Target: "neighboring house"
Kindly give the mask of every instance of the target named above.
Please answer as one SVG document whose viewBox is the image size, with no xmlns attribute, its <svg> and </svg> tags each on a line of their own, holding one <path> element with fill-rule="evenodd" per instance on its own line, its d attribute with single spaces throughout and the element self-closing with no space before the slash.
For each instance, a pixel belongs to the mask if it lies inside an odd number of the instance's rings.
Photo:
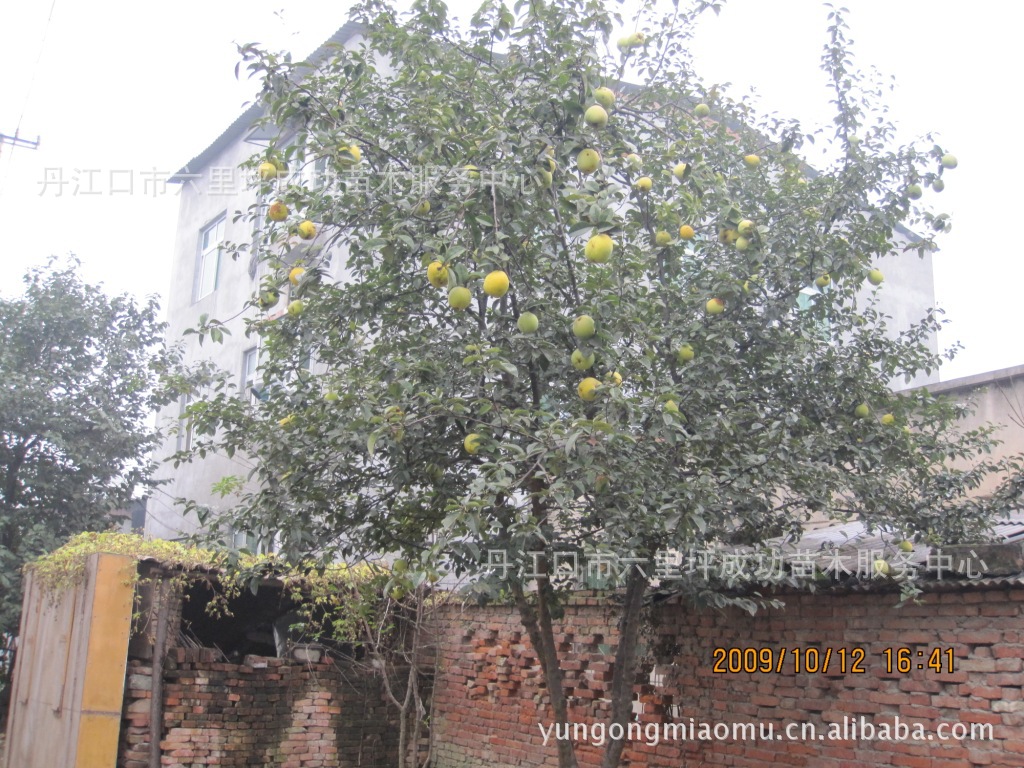
<svg viewBox="0 0 1024 768">
<path fill-rule="evenodd" d="M 273 135 L 252 126 L 265 113 L 261 104 L 253 104 L 212 142 L 169 180 L 181 185 L 179 215 L 167 305 L 168 338 L 184 342 L 186 363 L 212 358 L 224 370 L 236 372 L 238 386 L 248 391 L 255 380 L 258 351 L 256 338 L 244 335 L 245 316 L 238 312 L 257 291 L 262 273 L 258 265 L 247 259 L 232 260 L 221 247 L 222 242 L 244 243 L 253 237 L 252 222 L 235 218 L 235 214 L 261 202 L 239 165 L 266 146 Z M 196 531 L 198 520 L 183 516 L 174 499 L 188 498 L 216 509 L 221 500 L 211 492 L 212 485 L 227 475 L 247 475 L 249 468 L 240 460 L 211 455 L 204 460 L 174 468 L 164 463 L 157 476 L 168 480 L 149 500 L 145 524 L 146 536 L 171 539 Z M 222 344 L 199 345 L 195 336 L 183 336 L 184 331 L 195 326 L 203 314 L 225 321 L 229 332 Z M 339 46 L 354 46 L 360 38 L 361 25 L 348 22 L 310 56 L 311 61 L 322 60 Z M 155 458 L 161 462 L 189 443 L 190 435 L 185 428 L 158 448 Z M 177 423 L 187 403 L 181 401 L 164 409 L 158 416 L 162 426 Z M 275 309 L 281 311 L 288 305 L 286 294 Z M 243 544 L 245 533 L 240 532 L 236 543 Z"/>
<path fill-rule="evenodd" d="M 966 430 L 995 424 L 1001 427 L 995 435 L 1002 442 L 991 454 L 992 458 L 997 459 L 1024 454 L 1024 364 L 1009 368 L 977 374 L 931 385 L 927 388 L 932 394 L 954 399 L 973 406 L 974 412 L 963 421 L 962 428 Z M 979 493 L 990 493 L 995 489 L 1000 478 L 992 476 L 978 489 Z"/>
<path fill-rule="evenodd" d="M 180 206 L 168 307 L 168 337 L 185 342 L 187 362 L 212 358 L 221 368 L 235 372 L 239 386 L 248 390 L 255 379 L 258 358 L 257 339 L 244 334 L 245 316 L 238 311 L 258 290 L 261 274 L 258 262 L 244 258 L 232 261 L 219 246 L 223 242 L 243 243 L 253 237 L 251 222 L 235 215 L 263 203 L 237 166 L 267 145 L 273 133 L 252 126 L 265 112 L 257 103 L 243 113 L 205 149 L 170 179 L 181 185 Z M 239 457 L 211 456 L 175 469 L 164 463 L 161 473 L 168 481 L 149 500 L 144 531 L 150 537 L 173 538 L 195 531 L 199 521 L 183 516 L 174 499 L 189 498 L 216 511 L 222 501 L 212 493 L 212 486 L 227 475 L 247 475 L 249 469 Z M 919 319 L 935 304 L 932 259 L 928 256 L 895 260 L 885 264 L 886 282 L 879 307 L 893 318 L 890 326 L 895 333 Z M 196 325 L 202 314 L 224 321 L 230 333 L 221 344 L 199 345 L 196 335 L 182 337 L 183 331 Z M 310 62 L 324 59 L 338 46 L 354 47 L 361 38 L 361 26 L 348 22 L 310 56 Z M 159 449 L 155 458 L 164 460 L 188 444 L 189 434 L 184 429 Z M 162 424 L 174 424 L 187 404 L 182 401 L 159 414 Z M 937 370 L 931 377 L 920 377 L 909 385 L 923 384 L 938 380 Z M 246 532 L 238 532 L 237 543 L 245 542 Z M 285 296 L 277 309 L 287 306 Z M 908 242 L 912 235 L 904 230 Z"/>
</svg>

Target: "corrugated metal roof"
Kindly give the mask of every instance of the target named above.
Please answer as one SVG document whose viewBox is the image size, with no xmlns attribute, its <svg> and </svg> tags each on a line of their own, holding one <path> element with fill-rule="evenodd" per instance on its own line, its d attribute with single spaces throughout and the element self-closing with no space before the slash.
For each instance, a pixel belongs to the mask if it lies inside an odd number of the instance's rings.
<svg viewBox="0 0 1024 768">
<path fill-rule="evenodd" d="M 870 533 L 862 521 L 854 521 L 822 528 L 804 534 L 799 540 L 789 541 L 782 539 L 771 541 L 770 545 L 785 552 L 806 551 L 827 551 L 838 550 L 842 553 L 850 553 L 855 560 L 857 550 L 891 550 L 903 538 L 893 530 L 877 529 Z M 992 527 L 993 539 L 997 542 L 1011 542 L 1024 541 L 1024 511 L 1018 516 L 1000 522 Z M 915 543 L 913 553 L 908 553 L 908 560 L 916 564 L 926 564 L 932 545 L 924 543 Z"/>
<path fill-rule="evenodd" d="M 237 118 L 208 146 L 171 177 L 168 181 L 172 183 L 183 183 L 193 174 L 200 172 L 222 151 L 249 130 L 264 113 L 264 106 L 258 102 L 251 105 Z M 342 45 L 363 32 L 363 25 L 350 21 L 342 26 L 327 40 L 316 49 L 305 61 L 311 64 L 316 64 L 326 59 L 337 46 Z"/>
</svg>

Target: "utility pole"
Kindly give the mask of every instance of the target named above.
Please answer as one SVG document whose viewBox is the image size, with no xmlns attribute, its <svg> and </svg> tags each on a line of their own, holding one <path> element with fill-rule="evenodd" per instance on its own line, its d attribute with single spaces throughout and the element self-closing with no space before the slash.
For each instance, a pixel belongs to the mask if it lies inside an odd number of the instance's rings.
<svg viewBox="0 0 1024 768">
<path fill-rule="evenodd" d="M 33 140 L 21 138 L 16 131 L 13 137 L 0 132 L 0 152 L 2 152 L 2 148 L 5 144 L 9 144 L 13 147 L 17 148 L 19 147 L 23 148 L 38 149 L 40 142 L 40 137 L 38 136 Z"/>
</svg>

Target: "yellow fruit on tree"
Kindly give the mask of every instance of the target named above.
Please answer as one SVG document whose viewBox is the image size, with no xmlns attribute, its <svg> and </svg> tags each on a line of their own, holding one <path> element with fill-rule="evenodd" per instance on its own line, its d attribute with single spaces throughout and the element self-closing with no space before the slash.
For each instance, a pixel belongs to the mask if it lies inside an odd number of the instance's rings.
<svg viewBox="0 0 1024 768">
<path fill-rule="evenodd" d="M 647 192 L 651 190 L 653 186 L 653 182 L 651 178 L 647 176 L 644 176 L 637 179 L 633 187 L 642 192 Z"/>
<path fill-rule="evenodd" d="M 644 43 L 646 39 L 646 35 L 641 32 L 636 32 L 632 34 L 620 37 L 617 42 L 617 46 L 621 51 L 625 52 Z"/>
<path fill-rule="evenodd" d="M 726 305 L 723 300 L 719 298 L 712 298 L 707 301 L 706 308 L 707 313 L 711 315 L 717 315 L 723 313 Z"/>
<path fill-rule="evenodd" d="M 280 222 L 286 220 L 289 214 L 289 210 L 287 205 L 281 201 L 277 201 L 270 206 L 268 210 L 268 217 L 271 221 Z"/>
<path fill-rule="evenodd" d="M 576 348 L 571 355 L 571 363 L 574 368 L 581 371 L 588 370 L 594 365 L 595 359 L 595 353 L 585 354 L 580 350 Z"/>
<path fill-rule="evenodd" d="M 695 236 L 695 231 L 692 226 L 688 225 L 682 225 L 679 230 L 679 235 L 681 239 L 686 240 L 692 240 Z"/>
<path fill-rule="evenodd" d="M 361 149 L 356 145 L 350 145 L 339 148 L 338 162 L 343 165 L 353 165 L 358 164 L 361 160 Z"/>
<path fill-rule="evenodd" d="M 579 397 L 585 401 L 593 401 L 597 395 L 597 391 L 600 386 L 600 382 L 595 378 L 591 377 L 587 377 L 579 383 L 577 390 Z"/>
<path fill-rule="evenodd" d="M 619 372 L 615 371 L 608 373 L 605 377 L 606 381 L 615 386 L 619 386 L 622 384 L 623 378 Z"/>
<path fill-rule="evenodd" d="M 470 433 L 465 437 L 463 445 L 466 452 L 474 456 L 478 452 L 482 439 L 482 435 L 475 433 Z"/>
<path fill-rule="evenodd" d="M 492 297 L 499 298 L 505 295 L 509 289 L 510 284 L 507 274 L 501 270 L 496 270 L 491 272 L 484 278 L 483 289 L 486 294 Z"/>
<path fill-rule="evenodd" d="M 307 240 L 312 239 L 316 234 L 316 227 L 314 223 L 308 220 L 304 220 L 298 225 L 297 230 L 298 233 L 301 238 Z"/>
<path fill-rule="evenodd" d="M 681 162 L 674 166 L 672 173 L 676 178 L 681 181 L 687 176 L 690 168 L 689 163 Z"/>
<path fill-rule="evenodd" d="M 877 286 L 881 284 L 884 280 L 884 276 L 880 269 L 876 269 L 869 270 L 868 276 L 868 280 L 872 285 Z"/>
<path fill-rule="evenodd" d="M 574 334 L 577 338 L 588 339 L 595 335 L 596 330 L 596 326 L 595 322 L 591 316 L 584 314 L 579 316 L 574 320 L 572 328 Z"/>
<path fill-rule="evenodd" d="M 737 229 L 739 235 L 749 238 L 754 232 L 755 224 L 750 220 L 745 219 L 739 222 Z"/>
<path fill-rule="evenodd" d="M 882 416 L 880 420 L 883 425 L 890 426 L 894 424 L 896 420 L 894 415 L 891 413 L 887 413 Z"/>
<path fill-rule="evenodd" d="M 517 326 L 520 331 L 525 334 L 531 334 L 536 332 L 539 327 L 539 318 L 535 313 L 527 311 L 522 313 L 517 320 Z"/>
<path fill-rule="evenodd" d="M 468 308 L 472 301 L 472 295 L 469 289 L 463 286 L 458 286 L 451 289 L 449 293 L 449 303 L 455 310 L 464 310 Z"/>
<path fill-rule="evenodd" d="M 694 113 L 696 117 L 703 118 L 709 116 L 711 111 L 709 105 L 701 103 L 695 106 Z"/>
<path fill-rule="evenodd" d="M 614 247 L 614 242 L 610 236 L 604 233 L 600 233 L 590 238 L 586 244 L 585 249 L 585 256 L 587 260 L 593 263 L 604 263 L 608 262 L 612 254 Z"/>
<path fill-rule="evenodd" d="M 608 114 L 604 107 L 599 104 L 595 104 L 588 108 L 584 115 L 584 120 L 590 125 L 597 128 L 602 128 L 606 126 L 609 120 Z"/>
<path fill-rule="evenodd" d="M 427 278 L 429 283 L 436 288 L 440 288 L 448 285 L 449 275 L 448 269 L 441 261 L 432 261 L 427 268 Z"/>
<path fill-rule="evenodd" d="M 265 310 L 271 309 L 278 303 L 280 296 L 278 291 L 270 286 L 260 291 L 257 303 L 260 309 Z"/>
<path fill-rule="evenodd" d="M 854 410 L 854 413 L 857 418 L 866 419 L 870 414 L 870 407 L 865 403 L 859 403 Z"/>
<path fill-rule="evenodd" d="M 672 240 L 672 237 L 669 232 L 663 230 L 659 230 L 655 235 L 655 243 L 659 246 L 666 246 L 670 244 Z"/>
<path fill-rule="evenodd" d="M 613 107 L 615 100 L 615 94 L 610 88 L 602 86 L 594 90 L 594 98 L 599 104 L 607 110 Z"/>
<path fill-rule="evenodd" d="M 290 269 L 288 277 L 289 281 L 293 286 L 297 286 L 306 270 L 302 266 L 297 266 Z"/>
<path fill-rule="evenodd" d="M 278 168 L 273 162 L 265 161 L 258 166 L 258 176 L 264 181 L 269 181 L 278 177 Z"/>
<path fill-rule="evenodd" d="M 747 154 L 743 159 L 744 164 L 749 168 L 753 169 L 757 168 L 760 164 L 760 157 L 755 154 Z"/>
<path fill-rule="evenodd" d="M 695 352 L 691 344 L 687 343 L 683 343 L 679 348 L 676 353 L 677 360 L 681 363 L 689 362 L 694 358 Z"/>
<path fill-rule="evenodd" d="M 588 148 L 581 151 L 577 157 L 577 167 L 583 174 L 590 174 L 597 170 L 601 164 L 601 156 L 595 149 Z"/>
</svg>

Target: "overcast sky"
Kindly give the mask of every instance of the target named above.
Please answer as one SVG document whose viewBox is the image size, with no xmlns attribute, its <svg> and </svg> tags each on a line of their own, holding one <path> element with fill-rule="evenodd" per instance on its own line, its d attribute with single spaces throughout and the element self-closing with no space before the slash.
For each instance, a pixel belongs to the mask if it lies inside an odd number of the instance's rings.
<svg viewBox="0 0 1024 768">
<path fill-rule="evenodd" d="M 346 20 L 347 4 L 320 0 L 225 0 L 143 4 L 124 0 L 37 0 L 13 5 L 5 11 L 0 90 L 0 133 L 41 139 L 37 150 L 0 147 L 0 223 L 3 227 L 1 294 L 17 293 L 25 270 L 55 254 L 77 253 L 87 280 L 104 283 L 108 291 L 166 295 L 177 213 L 176 187 L 159 183 L 206 147 L 240 112 L 256 86 L 234 79 L 235 43 L 257 42 L 304 57 Z M 941 194 L 926 192 L 926 201 L 952 216 L 954 231 L 943 239 L 936 260 L 936 298 L 952 321 L 940 340 L 945 346 L 959 340 L 966 348 L 942 373 L 943 380 L 1023 364 L 1024 346 L 1019 339 L 1024 263 L 1019 250 L 1022 152 L 1018 145 L 1019 38 L 1024 4 L 923 0 L 848 0 L 857 63 L 896 77 L 891 113 L 905 141 L 931 132 L 960 159 Z M 706 82 L 732 82 L 731 95 L 742 98 L 754 87 L 760 109 L 800 118 L 807 127 L 828 121 L 828 93 L 818 63 L 825 40 L 826 8 L 816 0 L 727 0 L 720 16 L 706 15 L 694 40 L 695 67 Z"/>
</svg>

